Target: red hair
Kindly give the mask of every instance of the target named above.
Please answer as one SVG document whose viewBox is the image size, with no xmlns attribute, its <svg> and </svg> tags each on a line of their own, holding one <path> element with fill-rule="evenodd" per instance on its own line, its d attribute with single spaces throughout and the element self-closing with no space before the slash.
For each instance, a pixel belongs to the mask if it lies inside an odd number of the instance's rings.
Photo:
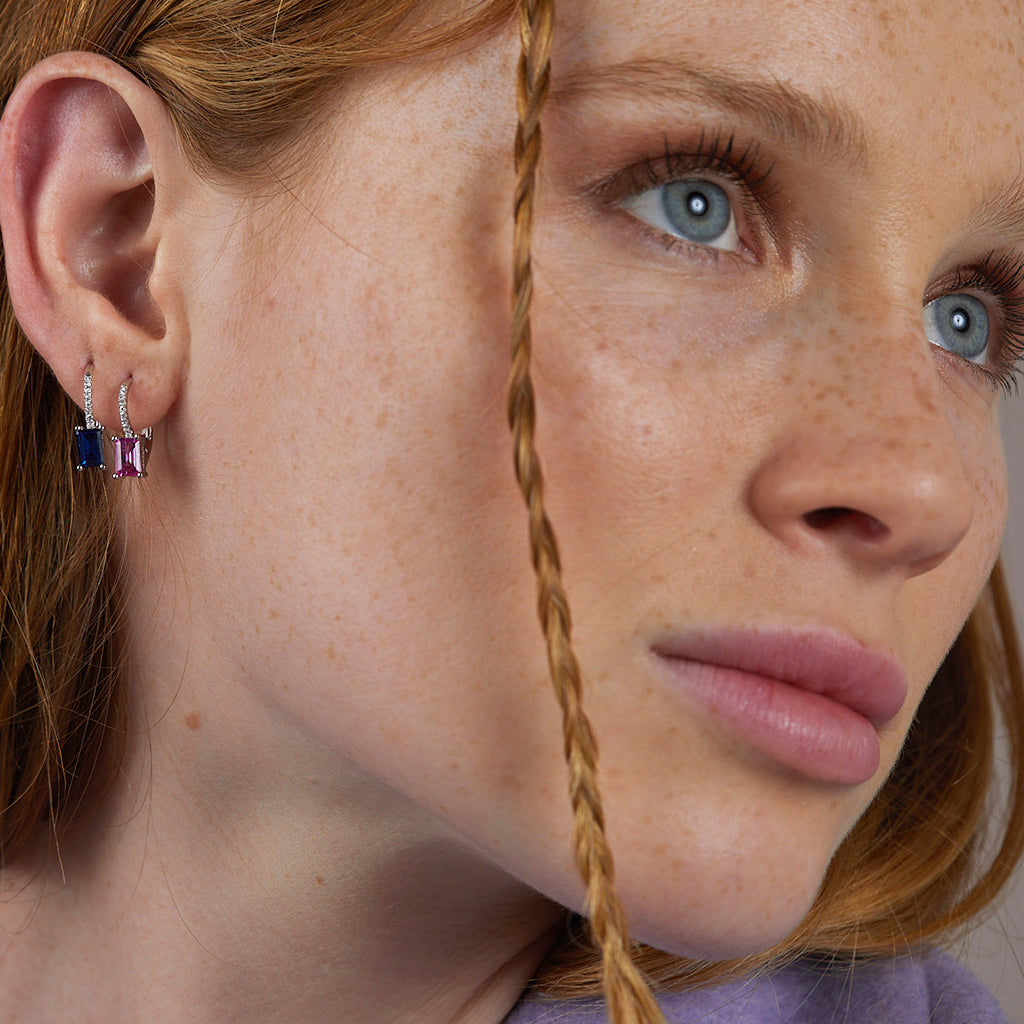
<svg viewBox="0 0 1024 1024">
<path fill-rule="evenodd" d="M 523 0 L 516 165 L 512 373 L 507 391 L 516 470 L 528 508 L 529 538 L 553 685 L 562 709 L 578 861 L 584 879 L 594 938 L 564 943 L 545 964 L 535 984 L 555 994 L 586 995 L 603 985 L 616 1022 L 660 1019 L 642 976 L 661 986 L 693 985 L 806 954 L 835 958 L 885 955 L 948 933 L 982 911 L 1005 885 L 1024 848 L 1024 686 L 1019 649 L 1002 574 L 999 567 L 924 699 L 895 771 L 837 852 L 811 911 L 792 937 L 758 956 L 728 963 L 702 963 L 631 945 L 615 892 L 611 857 L 604 835 L 593 739 L 585 716 L 555 535 L 544 510 L 541 467 L 533 443 L 534 411 L 529 369 L 533 181 L 540 150 L 540 115 L 548 85 L 552 24 L 551 0 Z M 0 858 L 6 864 L 25 854 L 44 828 L 60 833 L 111 783 L 125 739 L 119 629 L 121 604 L 108 494 L 101 482 L 72 470 L 66 447 L 78 412 L 21 333 L 5 287 L 0 293 L 0 691 Z M 516 8 L 510 0 L 484 0 L 439 27 L 425 27 L 419 0 L 352 0 L 342 5 L 303 0 L 44 0 L 28 6 L 5 0 L 0 7 L 0 76 L 5 99 L 31 65 L 58 51 L 81 49 L 102 53 L 126 67 L 164 98 L 191 162 L 212 174 L 258 182 L 267 164 L 295 153 L 351 75 L 391 61 L 441 51 L 505 20 Z M 998 808 L 993 780 L 994 736 L 1000 720 L 1008 742 L 1011 781 Z"/>
</svg>

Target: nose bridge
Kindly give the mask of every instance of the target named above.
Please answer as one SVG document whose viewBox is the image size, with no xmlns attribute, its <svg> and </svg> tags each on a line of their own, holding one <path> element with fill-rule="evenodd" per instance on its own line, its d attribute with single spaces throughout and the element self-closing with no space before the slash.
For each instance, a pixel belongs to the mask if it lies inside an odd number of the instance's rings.
<svg viewBox="0 0 1024 1024">
<path fill-rule="evenodd" d="M 947 441 L 932 453 L 944 460 L 960 454 L 955 449 L 953 430 L 942 396 L 935 360 L 925 339 L 920 316 L 913 321 L 905 311 L 886 315 L 880 304 L 868 314 L 842 318 L 829 328 L 825 345 L 816 345 L 814 357 L 806 361 L 808 376 L 804 384 L 805 408 L 811 421 L 830 439 L 838 457 L 849 463 L 864 445 L 871 444 L 875 458 L 902 459 L 914 453 L 913 463 L 921 466 L 925 450 L 931 451 L 930 439 Z"/>
<path fill-rule="evenodd" d="M 874 300 L 870 305 L 846 297 L 836 302 L 831 323 L 818 338 L 806 338 L 791 350 L 790 378 L 796 385 L 772 448 L 756 473 L 749 493 L 752 509 L 765 525 L 790 545 L 824 544 L 841 547 L 847 557 L 899 568 L 911 574 L 929 569 L 952 551 L 968 529 L 974 513 L 973 487 L 933 356 L 924 337 L 921 320 L 906 303 Z"/>
</svg>

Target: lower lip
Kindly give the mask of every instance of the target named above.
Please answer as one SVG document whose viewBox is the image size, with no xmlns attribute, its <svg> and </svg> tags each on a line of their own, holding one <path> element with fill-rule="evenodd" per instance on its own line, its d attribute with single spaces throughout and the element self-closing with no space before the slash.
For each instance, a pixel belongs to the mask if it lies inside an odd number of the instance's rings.
<svg viewBox="0 0 1024 1024">
<path fill-rule="evenodd" d="M 863 784 L 874 776 L 880 765 L 880 747 L 877 732 L 869 721 L 846 706 L 828 698 L 775 680 L 728 667 L 683 659 L 658 656 L 680 689 L 697 703 L 725 732 L 780 764 L 814 780 L 848 786 Z"/>
</svg>

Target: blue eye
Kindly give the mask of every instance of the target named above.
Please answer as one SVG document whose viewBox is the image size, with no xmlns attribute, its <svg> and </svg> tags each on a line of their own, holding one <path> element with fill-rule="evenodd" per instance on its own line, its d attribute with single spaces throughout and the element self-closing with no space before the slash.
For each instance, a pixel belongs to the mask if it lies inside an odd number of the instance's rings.
<svg viewBox="0 0 1024 1024">
<path fill-rule="evenodd" d="M 924 309 L 925 332 L 929 342 L 971 361 L 978 361 L 985 355 L 990 339 L 990 330 L 988 314 L 984 303 L 979 299 L 968 294 L 959 293 L 940 297 L 928 303 Z"/>
<path fill-rule="evenodd" d="M 624 205 L 631 213 L 652 226 L 677 238 L 712 248 L 734 251 L 738 248 L 738 233 L 732 203 L 728 194 L 724 189 L 708 180 L 696 178 L 674 181 L 646 190 L 626 200 Z"/>
</svg>

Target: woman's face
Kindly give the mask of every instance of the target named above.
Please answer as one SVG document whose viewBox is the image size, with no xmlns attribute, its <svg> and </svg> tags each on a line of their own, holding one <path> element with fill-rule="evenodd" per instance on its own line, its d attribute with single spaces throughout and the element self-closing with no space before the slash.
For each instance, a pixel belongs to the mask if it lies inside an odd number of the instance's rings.
<svg viewBox="0 0 1024 1024">
<path fill-rule="evenodd" d="M 998 548 L 1006 497 L 995 409 L 1024 329 L 1024 69 L 1017 49 L 1024 25 L 1016 6 L 957 0 L 591 2 L 560 4 L 537 215 L 534 373 L 548 508 L 559 537 L 622 892 L 639 937 L 678 952 L 716 956 L 763 948 L 799 923 L 834 850 L 892 768 L 916 706 L 982 587 Z M 189 225 L 194 258 L 186 280 L 192 337 L 190 384 L 151 462 L 176 513 L 176 557 L 189 575 L 193 644 L 207 643 L 208 661 L 339 758 L 424 807 L 469 858 L 486 857 L 554 899 L 579 907 L 558 715 L 536 618 L 525 512 L 515 486 L 503 395 L 508 363 L 515 40 L 511 29 L 447 60 L 392 70 L 350 92 L 333 122 L 324 165 L 273 200 L 251 205 L 211 191 Z"/>
</svg>

